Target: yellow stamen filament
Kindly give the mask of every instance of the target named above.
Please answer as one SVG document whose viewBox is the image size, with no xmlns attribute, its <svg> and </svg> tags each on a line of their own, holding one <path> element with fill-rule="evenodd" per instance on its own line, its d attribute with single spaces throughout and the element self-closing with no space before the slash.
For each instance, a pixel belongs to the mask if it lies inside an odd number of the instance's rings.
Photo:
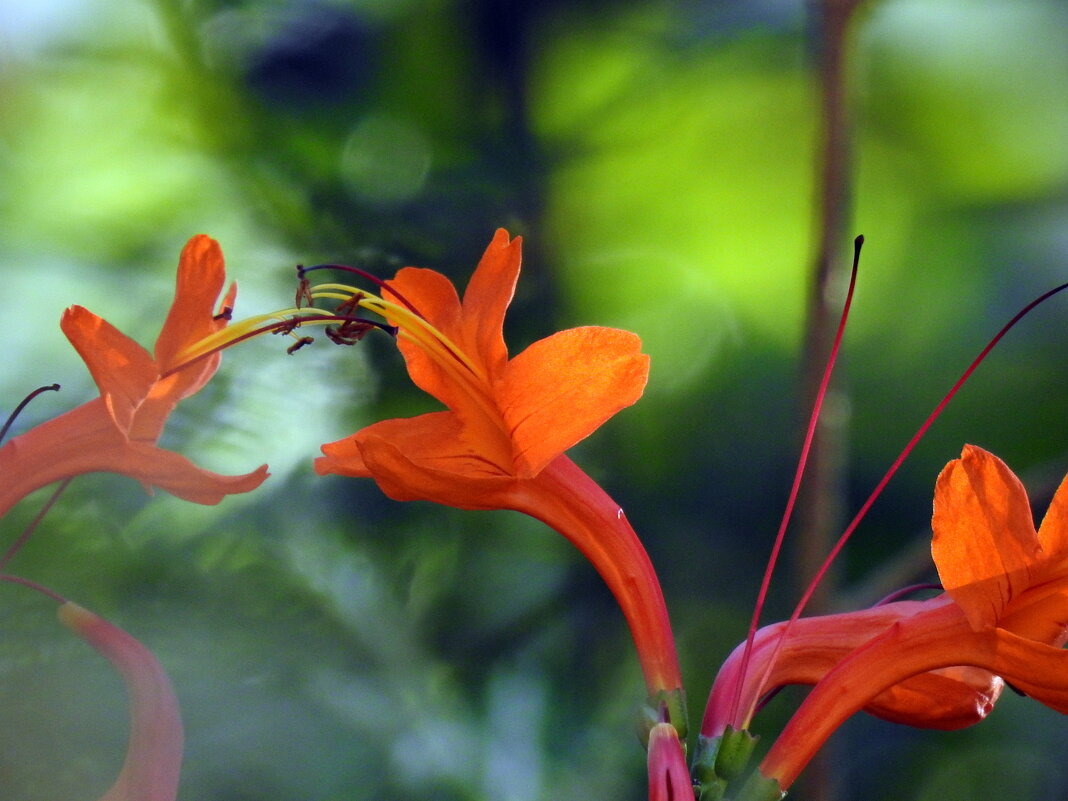
<svg viewBox="0 0 1068 801">
<path fill-rule="evenodd" d="M 193 360 L 209 352 L 220 348 L 231 342 L 251 333 L 256 329 L 273 320 L 281 323 L 307 313 L 308 309 L 292 308 L 253 316 L 227 326 L 207 336 L 188 346 L 176 355 L 176 362 L 180 365 Z"/>
</svg>

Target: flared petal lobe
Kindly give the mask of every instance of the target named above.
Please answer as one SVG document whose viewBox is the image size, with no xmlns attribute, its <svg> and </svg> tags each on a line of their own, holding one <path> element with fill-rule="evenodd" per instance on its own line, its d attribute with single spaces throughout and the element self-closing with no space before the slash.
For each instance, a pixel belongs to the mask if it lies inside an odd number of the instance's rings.
<svg viewBox="0 0 1068 801">
<path fill-rule="evenodd" d="M 521 266 L 521 237 L 510 239 L 507 231 L 498 228 L 465 290 L 463 304 L 463 346 L 472 350 L 490 374 L 501 370 L 509 357 L 503 332 L 505 314 L 513 298 Z"/>
<path fill-rule="evenodd" d="M 557 456 L 588 436 L 619 411 L 635 403 L 644 391 L 649 369 L 649 357 L 641 353 L 641 340 L 631 332 L 599 327 L 584 327 L 563 331 L 534 343 L 511 361 L 496 388 L 505 425 L 513 441 L 515 474 L 525 478 L 535 475 Z"/>
<path fill-rule="evenodd" d="M 81 306 L 72 306 L 63 313 L 59 326 L 85 363 L 117 428 L 128 431 L 154 382 L 158 379 L 158 369 L 150 354 L 141 346 L 103 319 Z"/>
<path fill-rule="evenodd" d="M 1031 570 L 1041 556 L 1041 549 L 1034 527 L 1027 495 L 1021 483 L 1003 462 L 994 455 L 973 446 L 966 446 L 960 459 L 950 462 L 937 479 L 934 504 L 932 553 L 944 588 L 954 599 L 977 630 L 995 625 L 1012 599 L 1018 596 L 1032 583 Z"/>
<path fill-rule="evenodd" d="M 1068 574 L 1068 541 L 1068 476 L 1062 482 L 1055 493 L 1038 531 L 1038 537 L 1040 545 L 1047 558 L 1053 561 L 1052 571 L 1061 574 Z"/>
<path fill-rule="evenodd" d="M 997 626 L 1034 640 L 1060 647 L 1068 638 L 1068 538 L 1064 532 L 1068 515 L 1068 478 L 1058 489 L 1037 534 L 1034 529 L 1027 495 L 1018 479 L 999 458 L 975 446 L 966 446 L 961 458 L 948 464 L 940 477 L 936 490 L 932 553 L 945 586 L 976 628 Z"/>
<path fill-rule="evenodd" d="M 125 760 L 116 781 L 99 801 L 173 801 L 177 794 L 183 746 L 183 731 L 177 699 L 165 672 L 151 652 L 130 635 L 89 611 L 68 601 L 59 608 L 59 619 L 70 629 L 81 637 L 110 662 L 121 675 L 125 683 L 130 703 L 130 734 Z"/>
<path fill-rule="evenodd" d="M 223 255 L 217 242 L 209 237 L 199 234 L 191 238 L 185 246 L 180 257 L 176 280 L 175 297 L 155 344 L 154 358 L 164 371 L 175 365 L 178 354 L 189 345 L 223 328 L 227 321 L 225 317 L 217 317 L 232 305 L 236 289 L 232 286 L 223 302 L 223 309 L 215 307 L 225 282 L 225 269 Z"/>
<path fill-rule="evenodd" d="M 442 274 L 426 268 L 405 267 L 390 281 L 386 282 L 387 287 L 394 287 L 416 309 L 417 313 L 452 340 L 459 349 L 463 338 L 462 309 L 459 297 L 452 282 Z M 413 383 L 448 407 L 455 410 L 464 405 L 466 397 L 452 374 L 417 342 L 401 335 L 397 342 Z"/>
<path fill-rule="evenodd" d="M 316 459 L 315 468 L 319 474 L 336 474 L 357 477 L 372 477 L 387 496 L 397 501 L 425 500 L 462 509 L 482 510 L 500 508 L 501 499 L 494 490 L 512 487 L 516 480 L 484 457 L 481 452 L 459 446 L 464 427 L 452 412 L 436 412 L 412 418 L 385 420 L 363 429 L 352 436 L 323 446 L 323 456 Z"/>
</svg>

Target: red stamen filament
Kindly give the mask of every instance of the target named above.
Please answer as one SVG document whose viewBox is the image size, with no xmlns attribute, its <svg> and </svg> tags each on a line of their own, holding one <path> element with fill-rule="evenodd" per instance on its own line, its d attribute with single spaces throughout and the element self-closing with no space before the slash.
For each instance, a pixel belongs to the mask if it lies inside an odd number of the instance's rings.
<svg viewBox="0 0 1068 801">
<path fill-rule="evenodd" d="M 832 348 L 818 389 L 812 411 L 806 429 L 805 437 L 787 502 L 761 583 L 747 635 L 746 645 L 741 662 L 739 676 L 745 678 L 760 617 L 770 585 L 771 578 L 781 551 L 786 531 L 794 509 L 824 400 L 843 337 L 855 288 L 861 249 L 864 241 L 863 236 L 858 236 L 854 241 L 854 255 L 849 285 Z M 742 690 L 742 681 L 737 684 L 731 704 L 729 719 L 737 730 L 745 727 L 738 714 Z"/>
</svg>

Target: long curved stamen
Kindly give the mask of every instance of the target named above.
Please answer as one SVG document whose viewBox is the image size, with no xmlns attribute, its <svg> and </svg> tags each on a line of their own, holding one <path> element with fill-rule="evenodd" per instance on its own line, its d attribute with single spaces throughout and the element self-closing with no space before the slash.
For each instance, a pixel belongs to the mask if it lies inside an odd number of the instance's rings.
<svg viewBox="0 0 1068 801">
<path fill-rule="evenodd" d="M 53 384 L 40 387 L 29 393 L 16 407 L 10 414 L 0 430 L 0 442 L 2 442 L 14 421 L 30 402 L 39 395 L 47 391 L 59 391 L 61 388 L 57 382 Z"/>
<path fill-rule="evenodd" d="M 812 579 L 790 617 L 777 644 L 776 649 L 768 663 L 768 671 L 774 663 L 779 649 L 793 623 L 799 618 L 832 564 L 871 507 L 904 461 L 927 431 L 972 374 L 1004 336 L 1024 317 L 1036 307 L 1050 298 L 1068 288 L 1068 281 L 1044 293 L 1027 304 L 1010 319 L 987 344 L 965 370 L 908 442 L 838 539 Z"/>
<path fill-rule="evenodd" d="M 801 482 L 813 442 L 820 413 L 843 337 L 855 288 L 861 250 L 864 240 L 863 236 L 858 236 L 854 241 L 854 255 L 849 286 L 834 341 L 816 396 L 807 426 L 804 441 L 787 502 L 761 583 L 753 613 L 741 662 L 739 676 L 744 677 L 747 671 L 760 618 L 772 577 L 799 492 Z M 737 729 L 745 729 L 745 721 L 738 716 L 743 684 L 740 680 L 736 687 L 731 705 L 729 718 Z M 743 717 L 748 718 L 752 711 L 747 711 Z"/>
</svg>

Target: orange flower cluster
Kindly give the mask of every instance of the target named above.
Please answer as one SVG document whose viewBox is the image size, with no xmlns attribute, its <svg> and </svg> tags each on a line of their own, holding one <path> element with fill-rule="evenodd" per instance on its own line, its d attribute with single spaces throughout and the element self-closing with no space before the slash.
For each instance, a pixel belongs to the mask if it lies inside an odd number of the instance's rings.
<svg viewBox="0 0 1068 801">
<path fill-rule="evenodd" d="M 314 467 L 318 474 L 373 478 L 385 494 L 396 500 L 426 500 L 463 509 L 509 509 L 539 519 L 571 541 L 605 579 L 629 625 L 650 699 L 645 726 L 650 801 L 767 801 L 780 798 L 831 733 L 858 710 L 918 727 L 956 729 L 980 722 L 993 708 L 1005 684 L 1061 712 L 1068 712 L 1068 478 L 1061 486 L 1037 532 L 1023 486 L 998 457 L 971 445 L 942 471 L 935 488 L 932 552 L 944 592 L 925 601 L 898 600 L 855 612 L 790 620 L 764 627 L 724 662 L 710 694 L 690 774 L 686 764 L 686 713 L 680 670 L 665 601 L 650 559 L 622 509 L 564 453 L 642 395 L 650 366 L 636 335 L 608 327 L 581 327 L 553 334 L 510 357 L 502 331 L 520 271 L 522 241 L 498 230 L 461 298 L 447 277 L 431 270 L 406 267 L 374 293 L 339 284 L 310 285 L 303 269 L 297 307 L 229 324 L 236 289 L 226 290 L 221 252 L 208 237 L 193 237 L 181 255 L 175 298 L 152 354 L 86 309 L 72 306 L 62 317 L 61 327 L 83 358 L 101 396 L 17 437 L 0 448 L 0 515 L 40 486 L 88 472 L 118 472 L 204 505 L 258 487 L 267 476 L 266 466 L 240 476 L 219 476 L 156 444 L 176 403 L 201 389 L 218 368 L 221 349 L 256 334 L 324 324 L 333 341 L 352 345 L 375 327 L 394 335 L 412 381 L 444 405 L 443 411 L 375 423 L 325 446 Z M 132 729 L 127 759 L 116 783 L 101 801 L 172 801 L 176 791 L 183 736 L 175 698 L 161 666 L 136 640 L 78 606 L 64 601 L 59 618 L 113 663 L 127 681 L 132 703 Z M 746 775 L 754 738 L 746 731 L 762 699 L 788 683 L 813 687 L 755 771 Z M 363 308 L 386 322 L 356 316 Z M 290 352 L 311 340 L 303 335 Z"/>
<path fill-rule="evenodd" d="M 167 419 L 179 401 L 201 390 L 218 368 L 218 354 L 167 376 L 167 372 L 178 365 L 177 357 L 188 345 L 226 327 L 237 289 L 231 285 L 217 311 L 215 307 L 225 281 L 223 258 L 217 243 L 204 235 L 192 238 L 181 254 L 174 300 L 152 353 L 82 306 L 71 306 L 63 315 L 60 326 L 87 365 L 101 396 L 8 441 L 0 450 L 0 471 L 6 478 L 0 490 L 0 517 L 30 492 L 61 479 L 92 472 L 117 472 L 137 479 L 147 487 L 159 487 L 187 500 L 203 504 L 217 504 L 225 495 L 252 491 L 268 477 L 266 465 L 241 476 L 224 476 L 199 468 L 186 458 L 156 445 Z"/>
</svg>

